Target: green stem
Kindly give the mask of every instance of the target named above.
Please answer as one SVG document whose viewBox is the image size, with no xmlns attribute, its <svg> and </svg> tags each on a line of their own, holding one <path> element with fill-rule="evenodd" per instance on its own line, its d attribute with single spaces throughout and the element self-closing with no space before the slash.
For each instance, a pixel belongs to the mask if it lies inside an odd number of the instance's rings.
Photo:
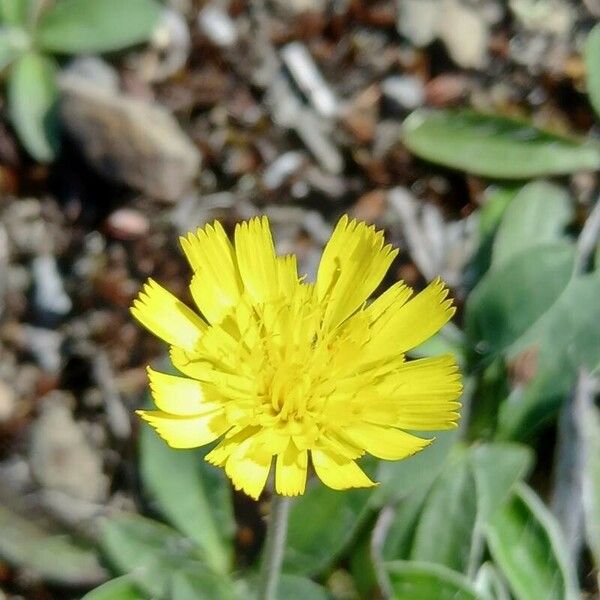
<svg viewBox="0 0 600 600">
<path fill-rule="evenodd" d="M 276 600 L 276 593 L 284 554 L 290 503 L 290 498 L 273 493 L 271 504 L 260 575 L 258 593 L 258 600 Z"/>
</svg>

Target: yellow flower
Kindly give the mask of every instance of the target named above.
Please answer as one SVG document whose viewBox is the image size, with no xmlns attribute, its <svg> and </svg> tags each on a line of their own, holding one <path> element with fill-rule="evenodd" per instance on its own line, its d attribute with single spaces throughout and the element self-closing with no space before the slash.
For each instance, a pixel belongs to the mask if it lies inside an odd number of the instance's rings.
<svg viewBox="0 0 600 600">
<path fill-rule="evenodd" d="M 355 461 L 366 452 L 381 459 L 400 460 L 417 453 L 432 442 L 407 432 L 456 428 L 462 386 L 457 366 L 451 355 L 407 361 L 404 353 L 432 336 L 449 320 L 455 311 L 439 278 L 417 295 L 403 283 L 396 283 L 370 304 L 366 304 L 397 254 L 374 227 L 342 217 L 322 255 L 316 282 L 311 284 L 298 277 L 295 256 L 277 256 L 266 216 L 236 225 L 234 247 L 218 221 L 180 239 L 194 273 L 190 287 L 199 315 L 151 279 L 134 302 L 131 313 L 150 331 L 171 345 L 171 362 L 184 376 L 175 376 L 148 369 L 151 389 L 157 410 L 138 412 L 172 448 L 194 448 L 222 439 L 205 460 L 224 468 L 236 488 L 257 499 L 265 485 L 274 459 L 276 492 L 291 496 L 304 493 L 309 459 L 318 477 L 332 489 L 375 486 Z"/>
</svg>

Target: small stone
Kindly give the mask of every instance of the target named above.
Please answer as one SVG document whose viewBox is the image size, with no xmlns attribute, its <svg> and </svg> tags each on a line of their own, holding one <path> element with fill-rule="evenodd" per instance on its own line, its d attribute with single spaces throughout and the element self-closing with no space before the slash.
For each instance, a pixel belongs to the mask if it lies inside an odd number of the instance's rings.
<svg viewBox="0 0 600 600">
<path fill-rule="evenodd" d="M 35 422 L 31 431 L 30 462 L 33 475 L 40 485 L 48 489 L 59 491 L 75 498 L 92 502 L 101 502 L 108 497 L 108 480 L 103 471 L 101 454 L 89 443 L 81 425 L 74 420 L 69 406 L 74 401 L 67 393 L 56 391 L 47 395 L 42 401 L 42 412 Z"/>
<path fill-rule="evenodd" d="M 425 98 L 424 86 L 422 81 L 419 77 L 408 75 L 403 76 L 395 76 L 389 77 L 382 82 L 382 91 L 384 96 L 398 104 L 402 109 L 412 110 L 422 105 Z"/>
<path fill-rule="evenodd" d="M 34 357 L 36 361 L 44 371 L 55 374 L 59 371 L 61 364 L 61 358 L 60 351 L 64 336 L 62 332 L 57 330 L 27 325 L 21 326 L 22 344 Z"/>
<path fill-rule="evenodd" d="M 376 189 L 365 194 L 360 197 L 351 209 L 351 213 L 354 218 L 371 223 L 377 223 L 383 216 L 387 208 L 387 195 L 385 191 L 381 189 Z"/>
<path fill-rule="evenodd" d="M 140 52 L 132 55 L 128 61 L 128 65 L 133 69 L 138 77 L 147 82 L 163 81 L 180 71 L 186 65 L 191 49 L 191 37 L 187 22 L 181 13 L 170 8 L 164 8 L 147 46 Z"/>
<path fill-rule="evenodd" d="M 525 28 L 537 34 L 547 34 L 558 37 L 567 38 L 572 32 L 576 16 L 576 12 L 571 5 L 563 0 L 509 0 L 509 6 L 511 11 L 521 25 Z"/>
<path fill-rule="evenodd" d="M 481 69 L 488 64 L 489 26 L 476 9 L 462 0 L 442 0 L 441 15 L 440 15 L 438 35 L 446 46 L 451 57 L 460 67 Z"/>
<path fill-rule="evenodd" d="M 145 236 L 151 227 L 148 218 L 143 214 L 135 209 L 125 208 L 120 208 L 111 213 L 106 222 L 107 234 L 114 238 L 126 241 L 138 239 Z"/>
<path fill-rule="evenodd" d="M 119 74 L 112 66 L 100 58 L 95 56 L 81 56 L 72 60 L 60 74 L 61 82 L 72 78 L 79 79 L 83 78 L 106 90 L 116 92 L 119 88 Z"/>
<path fill-rule="evenodd" d="M 200 167 L 201 155 L 170 113 L 162 106 L 118 93 L 107 91 L 82 78 L 71 77 L 61 82 L 62 94 L 61 113 L 66 130 L 78 145 L 88 161 L 98 172 L 110 179 L 130 186 L 158 199 L 175 202 L 189 189 Z"/>
<path fill-rule="evenodd" d="M 4 381 L 0 379 L 0 423 L 7 421 L 14 415 L 17 404 L 15 391 Z"/>
<path fill-rule="evenodd" d="M 322 117 L 329 118 L 334 116 L 338 109 L 338 102 L 335 95 L 323 77 L 306 46 L 299 42 L 292 42 L 281 49 L 281 57 L 298 86 L 307 97 L 315 109 Z"/>
<path fill-rule="evenodd" d="M 379 86 L 371 85 L 357 94 L 344 108 L 341 112 L 341 121 L 353 136 L 361 143 L 367 143 L 373 140 L 379 118 L 379 108 L 381 93 Z"/>
<path fill-rule="evenodd" d="M 225 48 L 233 46 L 236 42 L 238 38 L 238 34 L 236 26 L 234 22 L 228 14 L 221 8 L 212 4 L 208 4 L 198 15 L 198 25 L 203 34 L 214 44 L 217 46 Z"/>
<path fill-rule="evenodd" d="M 52 255 L 41 255 L 34 258 L 32 262 L 31 267 L 34 283 L 34 295 L 33 299 L 35 308 L 38 313 L 43 316 L 63 316 L 70 312 L 72 306 L 72 302 L 64 288 L 63 281 L 58 269 L 56 258 Z"/>
<path fill-rule="evenodd" d="M 18 253 L 27 254 L 36 254 L 49 251 L 53 246 L 49 228 L 42 216 L 42 207 L 40 201 L 34 198 L 24 198 L 10 203 L 3 212 L 1 216 L 10 244 Z"/>
<path fill-rule="evenodd" d="M 263 176 L 263 183 L 266 188 L 270 190 L 274 190 L 280 187 L 283 183 L 297 172 L 306 161 L 306 156 L 303 152 L 295 151 L 288 151 L 273 161 L 265 170 Z"/>
<path fill-rule="evenodd" d="M 415 45 L 419 47 L 425 46 L 432 42 L 437 36 L 438 19 L 440 8 L 440 0 L 398 0 L 398 16 L 397 27 L 398 31 Z"/>
<path fill-rule="evenodd" d="M 427 104 L 437 107 L 441 107 L 456 104 L 462 100 L 469 90 L 471 84 L 469 78 L 462 73 L 444 73 L 428 81 L 425 87 L 425 93 Z"/>
</svg>

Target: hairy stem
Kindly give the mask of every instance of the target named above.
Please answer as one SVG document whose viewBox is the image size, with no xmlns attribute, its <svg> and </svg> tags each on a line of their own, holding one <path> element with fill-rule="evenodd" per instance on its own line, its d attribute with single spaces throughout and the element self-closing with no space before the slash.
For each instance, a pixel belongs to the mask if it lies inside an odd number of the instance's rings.
<svg viewBox="0 0 600 600">
<path fill-rule="evenodd" d="M 276 592 L 284 554 L 290 503 L 290 499 L 275 493 L 271 500 L 271 504 L 260 575 L 258 593 L 258 600 L 276 600 Z"/>
</svg>

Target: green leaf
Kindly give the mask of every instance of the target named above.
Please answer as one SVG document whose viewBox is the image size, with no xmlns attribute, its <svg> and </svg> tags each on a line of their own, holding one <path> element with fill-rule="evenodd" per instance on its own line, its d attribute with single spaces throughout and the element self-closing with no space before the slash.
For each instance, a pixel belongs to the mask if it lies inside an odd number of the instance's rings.
<svg viewBox="0 0 600 600">
<path fill-rule="evenodd" d="M 516 187 L 513 185 L 505 184 L 507 185 L 492 185 L 487 188 L 485 194 L 485 200 L 479 212 L 479 228 L 482 240 L 494 235 L 507 209 L 523 188 Z"/>
<path fill-rule="evenodd" d="M 111 580 L 89 592 L 81 600 L 147 600 L 148 596 L 140 591 L 139 587 L 132 582 L 130 577 L 125 576 Z"/>
<path fill-rule="evenodd" d="M 29 12 L 29 8 L 31 0 L 0 0 L 0 24 L 8 26 L 21 26 L 26 24 Z"/>
<path fill-rule="evenodd" d="M 441 565 L 419 562 L 395 561 L 386 565 L 394 596 L 394 600 L 483 600 L 466 577 Z"/>
<path fill-rule="evenodd" d="M 403 141 L 412 152 L 429 161 L 482 176 L 513 179 L 572 173 L 583 170 L 597 170 L 600 166 L 600 149 L 595 143 L 586 143 L 540 130 L 530 124 L 503 117 L 476 113 L 469 110 L 432 110 L 418 109 L 405 120 L 403 127 Z"/>
<path fill-rule="evenodd" d="M 600 337 L 600 272 L 596 271 L 591 274 L 574 278 L 555 302 L 508 350 L 509 357 L 513 358 L 528 349 L 536 349 L 537 374 L 525 389 L 516 389 L 501 407 L 499 418 L 499 435 L 506 439 L 522 438 L 530 434 L 554 414 L 573 384 L 577 368 L 583 365 L 592 371 L 600 365 L 600 346 L 597 342 Z"/>
<path fill-rule="evenodd" d="M 480 594 L 487 600 L 512 600 L 509 592 L 504 581 L 492 563 L 486 561 L 480 568 L 475 579 L 475 587 Z"/>
<path fill-rule="evenodd" d="M 161 15 L 161 5 L 153 0 L 61 0 L 43 14 L 38 25 L 37 42 L 42 49 L 52 52 L 77 54 L 118 50 L 148 40 Z"/>
<path fill-rule="evenodd" d="M 41 162 L 51 161 L 55 156 L 59 145 L 58 124 L 56 109 L 58 94 L 56 83 L 56 64 L 50 59 L 34 52 L 27 52 L 12 67 L 8 81 L 8 98 L 9 112 L 12 123 L 16 130 L 20 140 L 32 157 Z"/>
<path fill-rule="evenodd" d="M 430 485 L 425 485 L 420 488 L 414 490 L 400 501 L 395 511 L 392 523 L 387 533 L 382 549 L 382 558 L 387 561 L 410 558 L 410 553 L 413 543 L 414 537 L 424 503 L 430 489 Z"/>
<path fill-rule="evenodd" d="M 555 243 L 536 246 L 529 251 L 518 255 L 497 269 L 488 272 L 472 292 L 466 304 L 466 331 L 474 346 L 482 354 L 493 354 L 504 350 L 527 331 L 535 321 L 551 307 L 566 286 L 570 278 L 574 259 L 574 248 L 566 243 Z"/>
<path fill-rule="evenodd" d="M 197 544 L 202 550 L 205 561 L 217 572 L 226 573 L 229 569 L 232 553 L 232 540 L 235 529 L 232 504 L 231 489 L 223 472 L 205 462 L 202 453 L 194 450 L 173 450 L 162 441 L 150 427 L 143 427 L 140 436 L 140 451 L 141 471 L 144 487 L 156 500 L 161 511 L 173 525 Z"/>
<path fill-rule="evenodd" d="M 0 558 L 9 563 L 29 570 L 46 580 L 57 584 L 81 586 L 98 584 L 106 578 L 106 573 L 100 565 L 94 552 L 78 544 L 67 535 L 51 534 L 4 507 L 0 506 Z"/>
<path fill-rule="evenodd" d="M 349 562 L 350 571 L 360 598 L 370 598 L 375 597 L 375 591 L 378 587 L 377 576 L 373 562 L 371 547 L 371 531 L 365 531 L 358 542 L 353 545 L 352 551 Z"/>
<path fill-rule="evenodd" d="M 435 482 L 427 499 L 418 523 L 411 553 L 411 560 L 438 563 L 459 571 L 467 569 L 473 538 L 473 532 L 477 515 L 477 506 L 475 481 L 468 460 L 468 454 L 461 450 L 460 456 L 454 457 L 454 461 L 446 465 L 443 472 Z"/>
<path fill-rule="evenodd" d="M 490 186 L 486 189 L 482 206 L 478 212 L 480 239 L 480 245 L 465 273 L 464 284 L 471 289 L 490 267 L 494 236 L 504 213 L 521 188 L 507 184 L 502 186 L 496 185 Z"/>
<path fill-rule="evenodd" d="M 177 532 L 164 524 L 133 514 L 105 519 L 101 527 L 100 546 L 110 562 L 120 574 L 129 574 L 132 581 L 150 594 L 161 596 L 168 590 L 173 573 L 189 565 L 196 569 L 205 570 L 205 566 L 195 560 L 194 550 L 189 542 Z"/>
<path fill-rule="evenodd" d="M 309 579 L 294 575 L 284 574 L 280 578 L 277 591 L 277 598 L 283 600 L 330 600 L 330 596 L 327 592 L 325 588 L 315 583 Z"/>
<path fill-rule="evenodd" d="M 538 372 L 532 381 L 524 386 L 519 385 L 515 387 L 501 405 L 498 414 L 498 425 L 495 437 L 500 440 L 525 440 L 550 423 L 554 417 L 568 393 L 574 379 L 573 373 L 568 369 L 561 371 L 544 369 Z"/>
<path fill-rule="evenodd" d="M 407 459 L 400 461 L 378 461 L 376 480 L 381 483 L 374 491 L 370 501 L 373 506 L 379 506 L 399 498 L 407 497 L 416 490 L 432 482 L 440 472 L 457 438 L 457 431 L 435 432 L 435 442 L 420 452 Z"/>
<path fill-rule="evenodd" d="M 600 412 L 594 402 L 594 387 L 598 379 L 586 374 L 580 376 L 573 406 L 576 425 L 581 444 L 582 466 L 582 502 L 584 510 L 585 532 L 588 545 L 592 553 L 596 567 L 600 566 Z"/>
<path fill-rule="evenodd" d="M 497 268 L 505 264 L 520 253 L 530 250 L 537 245 L 559 241 L 564 235 L 564 230 L 573 217 L 572 205 L 568 192 L 563 188 L 545 181 L 535 181 L 524 186 L 507 208 L 503 216 L 494 241 L 492 267 Z"/>
<path fill-rule="evenodd" d="M 363 519 L 368 513 L 368 506 L 371 490 L 358 489 L 340 492 L 332 490 L 317 482 L 304 495 L 297 498 L 291 506 L 284 564 L 284 570 L 290 573 L 310 576 L 318 574 L 325 570 L 345 548 L 355 535 Z"/>
<path fill-rule="evenodd" d="M 600 304 L 597 300 L 600 296 L 600 272 L 594 272 L 590 274 L 574 278 L 555 302 L 509 350 L 509 356 L 515 356 L 526 349 L 536 345 L 539 349 L 538 360 L 541 368 L 563 369 L 570 364 L 572 372 L 577 366 L 584 366 L 593 371 L 600 363 L 600 346 L 597 342 L 600 337 Z M 560 340 L 561 344 L 555 344 L 556 340 Z"/>
<path fill-rule="evenodd" d="M 494 560 L 502 570 L 517 600 L 569 600 L 576 598 L 573 568 L 568 557 L 563 555 L 563 545 L 557 523 L 538 497 L 526 486 L 521 484 L 511 500 L 497 511 L 484 529 L 488 545 Z"/>
<path fill-rule="evenodd" d="M 596 113 L 600 117 L 600 24 L 597 24 L 590 32 L 586 42 L 584 54 L 587 78 L 587 90 L 590 102 Z"/>
<path fill-rule="evenodd" d="M 469 455 L 475 478 L 478 500 L 478 519 L 483 523 L 487 522 L 509 497 L 516 483 L 525 477 L 533 463 L 533 453 L 528 447 L 519 444 L 499 442 L 474 446 L 470 450 Z"/>
<path fill-rule="evenodd" d="M 23 29 L 16 27 L 0 27 L 0 72 L 4 69 L 20 56 L 27 50 L 29 43 L 29 36 Z"/>
<path fill-rule="evenodd" d="M 208 571 L 188 570 L 183 570 L 174 574 L 171 588 L 171 592 L 168 596 L 170 600 L 235 600 L 236 596 L 235 590 L 232 583 L 229 579 Z"/>
</svg>

